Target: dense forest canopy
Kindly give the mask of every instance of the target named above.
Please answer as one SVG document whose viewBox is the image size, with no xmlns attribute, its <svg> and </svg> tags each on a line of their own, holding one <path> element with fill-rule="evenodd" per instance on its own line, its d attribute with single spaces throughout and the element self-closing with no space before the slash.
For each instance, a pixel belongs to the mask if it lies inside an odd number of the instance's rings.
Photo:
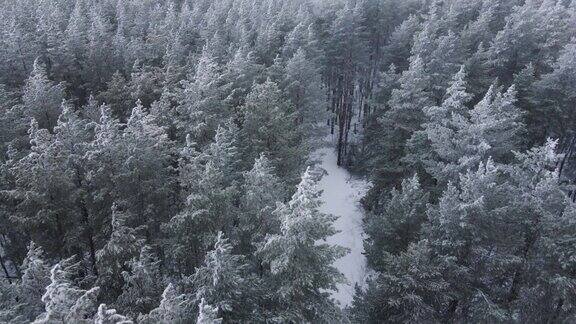
<svg viewBox="0 0 576 324">
<path fill-rule="evenodd" d="M 0 323 L 168 323 L 271 322 L 278 323 L 487 322 L 567 323 L 576 321 L 576 61 L 576 0 L 3 0 L 0 13 Z M 335 234 L 334 216 L 322 213 L 317 182 L 320 175 L 312 154 L 329 134 L 336 138 L 337 164 L 370 181 L 371 188 L 363 199 L 364 250 L 371 273 L 364 286 L 358 286 L 352 306 L 343 308 L 329 294 L 345 279 L 333 263 L 348 251 L 325 240 Z"/>
</svg>

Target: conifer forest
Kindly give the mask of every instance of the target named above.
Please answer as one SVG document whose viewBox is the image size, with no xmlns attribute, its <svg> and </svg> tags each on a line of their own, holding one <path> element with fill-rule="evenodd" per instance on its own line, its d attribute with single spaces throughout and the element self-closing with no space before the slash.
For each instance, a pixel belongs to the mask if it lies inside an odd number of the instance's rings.
<svg viewBox="0 0 576 324">
<path fill-rule="evenodd" d="M 90 324 L 345 323 L 576 323 L 576 0 L 0 0 L 0 323 Z"/>
</svg>

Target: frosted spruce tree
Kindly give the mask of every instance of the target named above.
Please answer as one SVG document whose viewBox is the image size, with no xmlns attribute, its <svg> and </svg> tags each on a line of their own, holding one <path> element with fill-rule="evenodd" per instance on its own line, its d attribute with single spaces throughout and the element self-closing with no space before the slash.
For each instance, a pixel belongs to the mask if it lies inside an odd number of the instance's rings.
<svg viewBox="0 0 576 324">
<path fill-rule="evenodd" d="M 417 241 L 420 236 L 420 230 L 421 226 L 426 220 L 426 209 L 429 198 L 429 194 L 422 189 L 417 176 L 416 175 L 411 178 L 403 180 L 400 190 L 393 189 L 387 197 L 379 202 L 380 206 L 376 207 L 372 213 L 367 215 L 364 219 L 364 225 L 367 236 L 364 245 L 368 261 L 372 268 L 379 269 L 383 266 L 381 255 L 385 253 L 399 254 L 400 252 L 404 252 L 411 243 Z"/>
<path fill-rule="evenodd" d="M 268 80 L 262 84 L 255 85 L 246 98 L 246 103 L 241 109 L 243 117 L 242 126 L 240 133 L 240 142 L 244 150 L 242 151 L 243 159 L 251 164 L 260 154 L 264 153 L 273 165 L 281 178 L 287 181 L 294 181 L 295 175 L 302 166 L 303 162 L 302 156 L 306 151 L 302 138 L 302 133 L 290 102 L 283 98 L 282 93 L 274 82 Z"/>
<path fill-rule="evenodd" d="M 241 214 L 239 217 L 238 233 L 239 247 L 242 252 L 249 255 L 253 253 L 258 245 L 264 242 L 267 234 L 275 234 L 279 233 L 280 227 L 280 222 L 277 216 L 274 212 L 277 202 L 283 200 L 286 195 L 284 185 L 276 175 L 274 168 L 263 153 L 255 162 L 251 170 L 244 173 L 243 195 L 241 205 Z"/>
<path fill-rule="evenodd" d="M 147 323 L 151 324 L 156 323 L 166 324 L 175 323 L 185 323 L 191 320 L 190 307 L 187 297 L 183 294 L 179 294 L 176 287 L 171 282 L 164 290 L 159 306 L 151 310 L 149 314 L 139 316 L 138 323 Z"/>
<path fill-rule="evenodd" d="M 122 289 L 122 293 L 117 299 L 118 308 L 133 318 L 137 318 L 139 314 L 148 314 L 160 301 L 161 295 L 164 288 L 164 278 L 160 261 L 151 246 L 145 245 L 140 251 L 139 257 L 128 262 L 129 270 L 122 273 L 124 284 Z"/>
<path fill-rule="evenodd" d="M 424 64 L 422 60 L 419 56 L 412 56 L 409 69 L 403 72 L 399 80 L 400 88 L 392 90 L 390 99 L 388 103 L 389 108 L 381 119 L 385 132 L 380 140 L 383 144 L 379 145 L 387 151 L 386 160 L 382 161 L 381 174 L 387 174 L 391 181 L 398 179 L 405 175 L 406 171 L 406 166 L 399 162 L 404 153 L 406 142 L 414 132 L 418 131 L 425 120 L 422 109 L 433 104 L 432 97 L 430 90 L 430 79 L 424 69 Z"/>
<path fill-rule="evenodd" d="M 124 278 L 122 274 L 127 268 L 127 263 L 138 257 L 145 241 L 142 237 L 143 235 L 136 229 L 129 227 L 126 223 L 129 218 L 126 212 L 121 211 L 117 205 L 113 204 L 112 208 L 111 223 L 111 233 L 105 245 L 96 253 L 97 261 L 97 266 L 100 271 L 97 279 L 96 284 L 102 288 L 100 299 L 108 303 L 114 302 L 122 292 L 122 287 L 124 283 Z"/>
<path fill-rule="evenodd" d="M 181 126 L 184 133 L 189 133 L 200 146 L 210 142 L 214 135 L 220 121 L 230 116 L 230 112 L 225 101 L 223 95 L 222 82 L 220 78 L 222 74 L 221 68 L 210 54 L 208 49 L 205 47 L 196 66 L 195 74 L 189 76 L 189 80 L 183 82 L 183 88 L 179 102 L 178 111 L 183 117 Z"/>
<path fill-rule="evenodd" d="M 190 279 L 193 293 L 193 303 L 205 301 L 219 310 L 219 314 L 225 321 L 240 321 L 249 319 L 252 312 L 251 302 L 251 284 L 254 284 L 254 280 L 250 277 L 244 256 L 232 254 L 232 246 L 224 236 L 223 232 L 218 232 L 213 249 L 206 254 L 203 264 L 196 271 Z"/>
<path fill-rule="evenodd" d="M 238 158 L 236 143 L 237 130 L 232 123 L 218 128 L 214 141 L 201 152 L 197 151 L 194 143 L 188 136 L 186 146 L 182 151 L 179 163 L 180 185 L 184 194 L 185 206 L 181 212 L 171 218 L 169 222 L 163 225 L 163 230 L 170 235 L 165 242 L 170 248 L 166 251 L 171 256 L 170 265 L 182 273 L 191 274 L 194 268 L 199 266 L 205 253 L 210 250 L 218 231 L 231 232 L 233 223 L 236 218 L 234 202 L 238 194 L 238 186 L 237 181 L 241 175 L 237 172 Z"/>
<path fill-rule="evenodd" d="M 38 122 L 40 128 L 45 128 L 51 130 L 56 125 L 57 119 L 60 114 L 60 105 L 64 97 L 64 88 L 62 84 L 58 84 L 50 80 L 47 75 L 46 68 L 38 58 L 34 62 L 32 71 L 23 90 L 24 91 L 22 99 L 25 106 L 28 111 L 29 116 L 35 118 Z"/>
<path fill-rule="evenodd" d="M 46 287 L 46 291 L 42 297 L 42 301 L 45 305 L 45 311 L 33 322 L 35 323 L 74 322 L 84 322 L 88 323 L 87 319 L 95 312 L 97 307 L 96 300 L 99 288 L 95 287 L 89 290 L 85 290 L 78 287 L 74 282 L 73 277 L 79 269 L 79 264 L 73 257 L 61 261 L 51 268 L 50 277 L 51 283 Z"/>
<path fill-rule="evenodd" d="M 335 217 L 319 212 L 320 202 L 318 198 L 320 193 L 316 186 L 312 171 L 308 168 L 290 201 L 279 206 L 276 211 L 281 221 L 280 233 L 268 236 L 266 242 L 258 252 L 269 269 L 266 280 L 270 290 L 278 292 L 266 296 L 269 300 L 269 306 L 266 310 L 266 317 L 277 321 L 333 321 L 339 318 L 339 311 L 326 290 L 336 290 L 336 284 L 344 280 L 343 275 L 331 264 L 346 253 L 346 249 L 323 242 L 327 237 L 336 233 L 332 223 Z"/>
<path fill-rule="evenodd" d="M 405 159 L 423 167 L 438 183 L 443 184 L 457 179 L 459 174 L 473 168 L 490 156 L 498 162 L 505 162 L 510 159 L 510 151 L 520 147 L 521 113 L 515 105 L 516 99 L 516 92 L 513 85 L 504 93 L 496 92 L 495 86 L 490 87 L 482 100 L 471 109 L 467 108 L 466 103 L 470 100 L 470 96 L 466 91 L 465 87 L 463 69 L 455 77 L 452 84 L 447 93 L 448 96 L 441 106 L 426 108 L 425 111 L 430 121 L 423 125 L 423 130 L 416 133 L 412 138 L 409 143 L 411 153 Z"/>
<path fill-rule="evenodd" d="M 42 298 L 50 281 L 50 268 L 45 259 L 44 253 L 41 247 L 30 241 L 27 254 L 21 266 L 22 272 L 21 281 L 8 285 L 5 297 L 13 299 L 7 306 L 11 306 L 12 309 L 6 308 L 5 312 L 0 312 L 4 316 L 3 320 L 18 322 L 32 321 L 44 311 L 44 306 Z"/>
<path fill-rule="evenodd" d="M 127 317 L 118 313 L 115 309 L 111 309 L 107 308 L 106 304 L 100 304 L 96 313 L 94 317 L 94 324 L 133 324 L 133 321 Z"/>
<path fill-rule="evenodd" d="M 199 310 L 199 312 L 196 321 L 197 324 L 218 324 L 222 322 L 222 319 L 221 319 L 217 317 L 218 309 L 206 303 L 204 299 L 203 298 L 198 306 Z"/>
</svg>

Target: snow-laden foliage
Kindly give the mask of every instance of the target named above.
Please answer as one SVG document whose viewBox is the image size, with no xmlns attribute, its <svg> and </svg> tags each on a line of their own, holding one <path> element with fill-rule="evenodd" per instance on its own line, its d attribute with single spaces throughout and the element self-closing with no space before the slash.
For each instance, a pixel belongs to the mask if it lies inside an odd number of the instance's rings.
<svg viewBox="0 0 576 324">
<path fill-rule="evenodd" d="M 1 323 L 258 323 L 519 322 L 567 323 L 576 321 L 576 208 L 576 122 L 576 2 L 568 0 L 169 0 L 4 0 L 0 9 L 0 316 Z M 353 305 L 346 309 L 336 301 L 344 294 L 351 298 L 346 250 L 338 246 L 350 243 L 352 257 L 366 255 L 368 278 L 350 278 L 358 285 Z M 364 191 L 348 194 L 355 181 L 349 181 L 347 170 L 370 183 L 362 202 L 365 218 L 357 220 L 354 202 Z M 364 244 L 343 241 L 350 225 L 355 224 L 365 233 Z M 321 195 L 316 183 L 324 171 L 316 167 L 320 160 L 338 181 L 322 181 L 328 195 Z M 340 220 L 321 211 L 345 213 Z"/>
</svg>

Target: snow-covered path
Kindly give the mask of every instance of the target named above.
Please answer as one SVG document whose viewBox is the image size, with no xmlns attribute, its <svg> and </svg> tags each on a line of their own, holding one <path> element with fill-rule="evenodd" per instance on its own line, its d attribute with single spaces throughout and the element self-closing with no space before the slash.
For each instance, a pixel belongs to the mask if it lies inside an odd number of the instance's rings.
<svg viewBox="0 0 576 324">
<path fill-rule="evenodd" d="M 359 179 L 355 179 L 344 169 L 337 166 L 337 158 L 334 146 L 330 145 L 317 151 L 320 161 L 319 166 L 327 172 L 319 182 L 319 188 L 323 190 L 321 198 L 323 205 L 320 211 L 339 216 L 334 225 L 340 232 L 328 239 L 328 243 L 341 245 L 350 249 L 350 253 L 335 262 L 335 266 L 345 275 L 348 283 L 338 285 L 338 291 L 332 295 L 344 307 L 351 304 L 354 294 L 355 283 L 363 284 L 366 276 L 366 261 L 363 252 L 362 210 L 359 201 L 369 187 L 367 182 Z"/>
</svg>

